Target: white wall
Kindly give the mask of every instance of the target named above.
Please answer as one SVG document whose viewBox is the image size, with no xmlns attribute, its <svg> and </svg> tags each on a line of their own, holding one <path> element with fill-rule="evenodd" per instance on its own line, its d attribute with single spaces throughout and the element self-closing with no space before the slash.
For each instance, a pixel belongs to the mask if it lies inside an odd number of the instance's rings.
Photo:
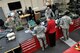
<svg viewBox="0 0 80 53">
<path fill-rule="evenodd" d="M 41 8 L 44 7 L 43 0 L 6 0 L 1 0 L 0 3 L 0 8 L 1 6 L 4 12 L 5 16 L 7 16 L 10 11 L 8 7 L 7 3 L 13 2 L 20 1 L 22 5 L 22 9 L 24 12 L 25 8 L 25 7 L 29 7 L 30 6 L 34 8 L 37 7 Z M 52 2 L 50 3 L 60 2 L 62 0 L 51 0 Z M 68 1 L 70 0 L 65 0 Z M 32 5 L 31 2 L 31 1 L 32 1 Z"/>
<path fill-rule="evenodd" d="M 0 2 L 0 8 L 1 6 L 3 10 L 6 17 L 7 17 L 7 16 L 10 11 L 7 4 L 11 2 L 19 1 L 21 0 L 2 0 L 1 2 L 0 0 L 1 4 Z M 25 7 L 23 6 L 22 6 L 23 8 Z M 21 1 L 21 3 L 22 3 L 22 2 Z"/>
<path fill-rule="evenodd" d="M 53 3 L 60 3 L 64 2 L 65 3 L 66 2 L 67 3 L 71 0 L 53 0 Z"/>
<path fill-rule="evenodd" d="M 1 6 L 3 10 L 6 17 L 7 17 L 7 16 L 10 11 L 8 7 L 7 3 L 13 2 L 20 1 L 22 5 L 22 9 L 24 12 L 25 8 L 26 7 L 32 6 L 31 7 L 33 6 L 33 8 L 38 7 L 42 7 L 43 6 L 43 2 L 42 4 L 43 0 L 32 0 L 32 4 L 31 5 L 31 0 L 3 0 L 1 1 L 0 2 L 0 8 Z"/>
</svg>

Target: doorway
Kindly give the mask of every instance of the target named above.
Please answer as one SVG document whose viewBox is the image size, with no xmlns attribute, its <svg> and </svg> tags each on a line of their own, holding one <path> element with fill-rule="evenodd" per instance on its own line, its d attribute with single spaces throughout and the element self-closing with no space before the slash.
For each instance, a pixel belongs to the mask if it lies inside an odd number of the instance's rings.
<svg viewBox="0 0 80 53">
<path fill-rule="evenodd" d="M 5 22 L 6 17 L 5 17 L 2 7 L 0 7 L 0 19 L 4 20 Z"/>
</svg>

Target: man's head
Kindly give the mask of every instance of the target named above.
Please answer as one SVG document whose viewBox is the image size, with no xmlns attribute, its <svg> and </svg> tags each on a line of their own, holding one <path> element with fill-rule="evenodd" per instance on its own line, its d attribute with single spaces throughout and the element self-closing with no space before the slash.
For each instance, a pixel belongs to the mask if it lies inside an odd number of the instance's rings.
<svg viewBox="0 0 80 53">
<path fill-rule="evenodd" d="M 31 6 L 30 8 L 29 6 L 29 10 L 32 10 Z"/>
<path fill-rule="evenodd" d="M 51 9 L 49 8 L 51 7 L 47 7 L 47 10 Z"/>
</svg>

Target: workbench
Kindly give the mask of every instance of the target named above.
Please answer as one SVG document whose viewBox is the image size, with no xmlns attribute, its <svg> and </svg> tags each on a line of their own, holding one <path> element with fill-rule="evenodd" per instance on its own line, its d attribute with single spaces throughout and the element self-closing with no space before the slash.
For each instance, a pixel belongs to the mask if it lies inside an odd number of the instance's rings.
<svg viewBox="0 0 80 53">
<path fill-rule="evenodd" d="M 0 53 L 9 53 L 9 52 L 14 50 L 20 47 L 19 43 L 20 43 L 26 40 L 27 39 L 31 38 L 32 36 L 32 34 L 28 33 L 26 35 L 25 30 L 21 30 L 23 31 L 15 32 L 16 36 L 16 39 L 11 41 L 7 41 L 6 37 L 0 39 L 0 44 L 1 44 L 3 48 L 1 50 L 0 48 Z"/>
</svg>

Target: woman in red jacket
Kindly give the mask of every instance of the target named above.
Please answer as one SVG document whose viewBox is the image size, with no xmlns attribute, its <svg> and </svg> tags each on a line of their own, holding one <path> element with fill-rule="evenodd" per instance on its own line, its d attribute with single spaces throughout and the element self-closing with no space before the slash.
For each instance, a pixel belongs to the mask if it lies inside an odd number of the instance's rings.
<svg viewBox="0 0 80 53">
<path fill-rule="evenodd" d="M 56 25 L 55 20 L 50 17 L 50 18 L 47 19 L 47 29 L 46 30 L 47 36 L 49 43 L 48 43 L 50 47 L 54 47 L 56 44 Z"/>
</svg>

